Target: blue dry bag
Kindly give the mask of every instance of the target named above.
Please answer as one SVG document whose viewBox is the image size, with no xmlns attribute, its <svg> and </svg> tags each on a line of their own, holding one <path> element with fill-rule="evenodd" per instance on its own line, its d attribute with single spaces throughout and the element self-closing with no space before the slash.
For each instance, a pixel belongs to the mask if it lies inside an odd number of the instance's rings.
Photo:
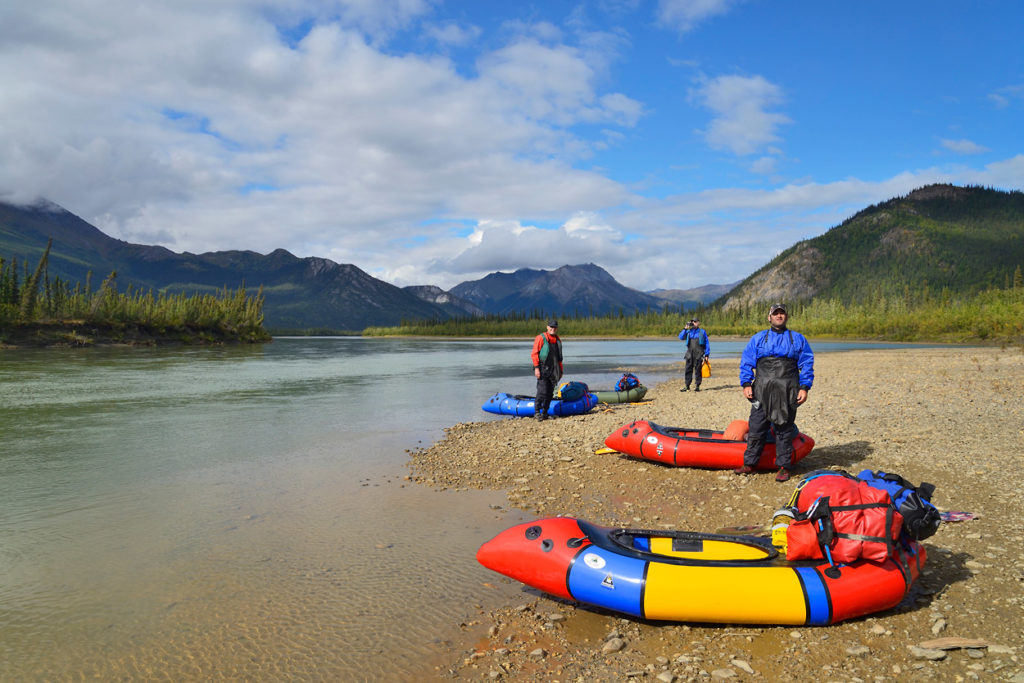
<svg viewBox="0 0 1024 683">
<path fill-rule="evenodd" d="M 589 388 L 587 384 L 580 382 L 572 381 L 568 381 L 561 384 L 555 393 L 555 397 L 563 401 L 576 401 L 582 398 L 589 392 Z"/>
<path fill-rule="evenodd" d="M 639 379 L 633 373 L 624 373 L 615 386 L 616 391 L 626 391 L 640 385 Z"/>
<path fill-rule="evenodd" d="M 919 541 L 929 537 L 936 532 L 941 521 L 940 513 L 930 500 L 936 488 L 932 484 L 924 483 L 916 487 L 899 475 L 880 471 L 864 470 L 857 474 L 857 478 L 861 479 L 870 485 L 888 492 L 895 508 L 904 518 L 903 529 L 911 539 Z"/>
</svg>

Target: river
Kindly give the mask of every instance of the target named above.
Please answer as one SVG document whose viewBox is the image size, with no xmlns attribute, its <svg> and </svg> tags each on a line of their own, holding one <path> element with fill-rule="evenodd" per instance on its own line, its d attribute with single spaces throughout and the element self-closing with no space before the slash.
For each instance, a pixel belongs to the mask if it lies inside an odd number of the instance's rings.
<svg viewBox="0 0 1024 683">
<path fill-rule="evenodd" d="M 449 424 L 497 419 L 479 408 L 496 391 L 530 394 L 529 340 L 433 340 L 283 337 L 259 346 L 0 350 L 0 680 L 138 679 L 155 680 L 257 679 L 416 680 L 433 671 L 442 644 L 494 577 L 474 562 L 475 549 L 498 530 L 521 520 L 518 511 L 494 511 L 505 504 L 503 492 L 435 492 L 403 480 L 409 450 L 435 442 Z M 671 340 L 568 340 L 565 376 L 606 390 L 628 369 L 650 386 L 680 372 L 681 343 Z M 712 341 L 713 358 L 739 354 L 742 343 Z M 867 346 L 818 343 L 816 352 Z M 490 592 L 515 590 L 495 583 Z"/>
</svg>

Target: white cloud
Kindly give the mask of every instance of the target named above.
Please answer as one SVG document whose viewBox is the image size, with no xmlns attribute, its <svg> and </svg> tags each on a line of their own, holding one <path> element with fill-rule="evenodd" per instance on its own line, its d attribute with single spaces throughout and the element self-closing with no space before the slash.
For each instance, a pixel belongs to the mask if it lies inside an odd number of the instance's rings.
<svg viewBox="0 0 1024 683">
<path fill-rule="evenodd" d="M 684 150 L 666 172 L 644 167 L 643 147 L 591 160 L 597 150 L 630 144 L 675 144 L 650 131 L 633 131 L 650 113 L 626 77 L 622 89 L 607 85 L 624 66 L 633 37 L 620 29 L 592 30 L 590 8 L 614 6 L 621 12 L 648 11 L 654 5 L 625 0 L 603 0 L 558 26 L 547 21 L 509 22 L 494 32 L 438 15 L 434 0 L 181 0 L 170 2 L 40 0 L 0 3 L 0 200 L 30 201 L 40 194 L 72 210 L 114 237 L 184 251 L 250 249 L 266 253 L 277 248 L 353 264 L 393 284 L 436 284 L 446 288 L 492 271 L 594 261 L 627 285 L 641 289 L 693 286 L 742 278 L 797 240 L 817 235 L 863 207 L 936 181 L 1019 189 L 1024 170 L 1021 154 L 978 169 L 964 166 L 914 170 L 880 179 L 808 180 L 767 188 L 782 161 L 783 90 L 761 76 L 723 76 L 705 81 L 689 93 L 712 117 L 703 133 L 709 145 L 744 158 L 723 181 L 713 161 Z M 729 2 L 664 2 L 658 5 L 661 20 L 683 31 L 729 10 Z M 457 63 L 445 55 L 448 46 L 471 45 L 479 51 Z M 994 92 L 1010 106 L 1024 93 L 1012 86 Z M 964 153 L 974 142 L 949 140 L 944 148 Z M 616 178 L 642 178 L 646 198 L 633 186 Z M 424 53 L 390 40 L 403 36 Z M 674 186 L 667 175 L 686 178 Z"/>
<path fill-rule="evenodd" d="M 716 149 L 726 149 L 739 156 L 751 155 L 780 140 L 776 132 L 779 126 L 791 122 L 787 116 L 768 110 L 783 101 L 782 89 L 760 76 L 744 76 L 733 75 L 718 77 L 705 82 L 691 92 L 691 98 L 713 112 L 714 117 L 703 134 L 709 145 Z"/>
<path fill-rule="evenodd" d="M 481 35 L 482 31 L 478 26 L 461 26 L 452 22 L 448 22 L 443 25 L 428 27 L 426 33 L 432 37 L 438 42 L 444 45 L 457 46 L 464 46 L 472 43 Z"/>
<path fill-rule="evenodd" d="M 553 269 L 566 264 L 568 259 L 573 263 L 605 263 L 615 258 L 622 248 L 622 235 L 605 223 L 597 214 L 581 212 L 573 216 L 562 225 L 551 229 L 522 224 L 517 221 L 482 221 L 470 235 L 461 240 L 461 250 L 449 257 L 437 256 L 431 261 L 429 271 L 436 276 L 441 276 L 453 284 L 469 279 L 474 279 L 498 270 L 508 270 L 510 263 L 529 264 L 529 267 Z M 449 244 L 444 247 L 449 250 L 453 245 Z"/>
<path fill-rule="evenodd" d="M 734 2 L 730 0 L 659 0 L 656 15 L 659 22 L 666 26 L 682 33 L 689 32 L 699 23 L 714 16 L 725 14 Z"/>
<path fill-rule="evenodd" d="M 958 154 L 967 155 L 971 155 L 984 153 L 990 151 L 989 148 L 979 145 L 967 139 L 954 140 L 948 139 L 940 139 L 941 145 L 948 150 Z"/>
<path fill-rule="evenodd" d="M 776 170 L 778 159 L 775 157 L 765 156 L 757 159 L 750 163 L 749 168 L 751 171 L 760 175 L 769 175 L 775 172 Z"/>
<path fill-rule="evenodd" d="M 999 109 L 1004 109 L 1010 106 L 1014 102 L 1024 101 L 1024 85 L 1011 85 L 1003 87 L 988 95 L 989 100 Z"/>
<path fill-rule="evenodd" d="M 444 57 L 386 52 L 370 43 L 366 34 L 408 24 L 429 8 L 425 2 L 276 3 L 271 23 L 248 2 L 143 4 L 110 1 L 98 17 L 95 8 L 54 2 L 54 12 L 22 11 L 20 2 L 0 8 L 0 119 L 0 199 L 24 201 L 43 195 L 83 216 L 114 236 L 193 252 L 244 247 L 264 252 L 283 246 L 300 255 L 326 255 L 354 263 L 376 258 L 381 246 L 430 232 L 421 224 L 425 217 L 562 218 L 582 206 L 598 208 L 624 201 L 626 190 L 601 175 L 573 168 L 568 162 L 590 155 L 592 144 L 576 136 L 570 128 L 582 122 L 631 127 L 643 113 L 640 104 L 621 93 L 599 91 L 597 68 L 586 62 L 592 51 L 521 38 L 481 56 L 479 77 L 465 78 Z M 306 10 L 333 20 L 317 23 L 290 48 L 277 29 L 296 23 Z"/>
</svg>

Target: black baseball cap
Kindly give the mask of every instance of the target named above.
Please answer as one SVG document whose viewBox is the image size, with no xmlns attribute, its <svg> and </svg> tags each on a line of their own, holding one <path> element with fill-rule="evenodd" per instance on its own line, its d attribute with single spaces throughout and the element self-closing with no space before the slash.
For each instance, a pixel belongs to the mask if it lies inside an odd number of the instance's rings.
<svg viewBox="0 0 1024 683">
<path fill-rule="evenodd" d="M 546 325 L 549 327 L 556 328 L 558 327 L 558 321 L 553 319 L 546 321 Z"/>
</svg>

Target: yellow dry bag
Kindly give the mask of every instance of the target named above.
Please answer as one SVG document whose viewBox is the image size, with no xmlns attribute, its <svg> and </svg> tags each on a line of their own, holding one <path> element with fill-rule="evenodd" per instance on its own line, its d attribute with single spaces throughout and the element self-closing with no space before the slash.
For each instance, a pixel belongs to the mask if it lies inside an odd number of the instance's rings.
<svg viewBox="0 0 1024 683">
<path fill-rule="evenodd" d="M 701 378 L 707 378 L 711 376 L 711 365 L 709 359 L 705 357 L 702 364 L 701 371 Z"/>
</svg>

